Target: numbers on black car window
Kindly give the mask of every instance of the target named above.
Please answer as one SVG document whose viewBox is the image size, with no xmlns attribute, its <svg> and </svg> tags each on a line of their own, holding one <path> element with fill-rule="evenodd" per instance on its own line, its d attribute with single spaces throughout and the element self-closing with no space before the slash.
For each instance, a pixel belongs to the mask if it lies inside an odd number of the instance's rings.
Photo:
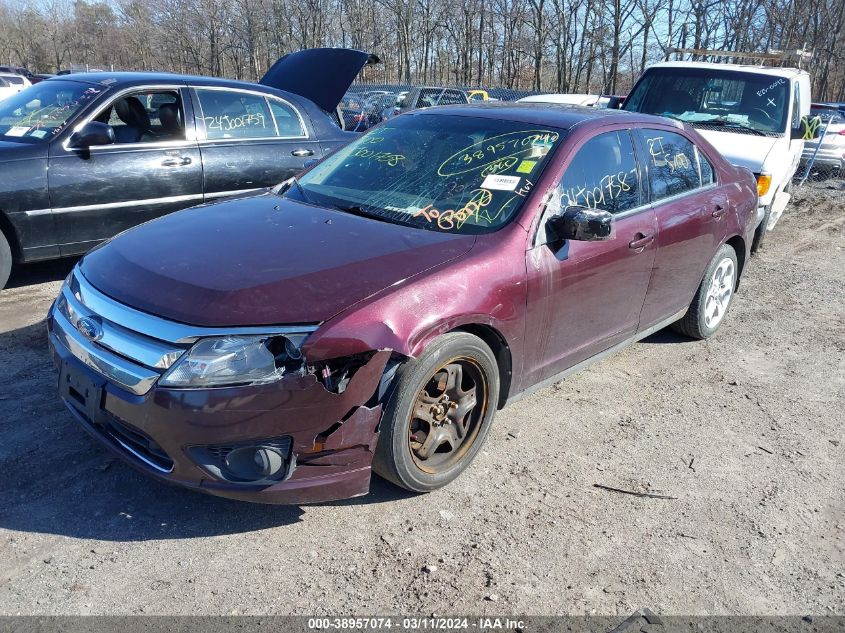
<svg viewBox="0 0 845 633">
<path fill-rule="evenodd" d="M 579 150 L 566 169 L 560 185 L 561 207 L 580 206 L 608 211 L 617 214 L 639 206 L 641 191 L 639 171 L 630 133 L 624 130 L 600 134 L 586 142 Z"/>
<path fill-rule="evenodd" d="M 251 138 L 276 137 L 276 128 L 266 100 L 263 96 L 242 92 L 221 90 L 196 89 L 203 112 L 203 119 L 208 139 Z"/>
<path fill-rule="evenodd" d="M 694 144 L 681 135 L 662 130 L 643 129 L 652 201 L 677 195 L 698 188 L 701 183 Z"/>
</svg>

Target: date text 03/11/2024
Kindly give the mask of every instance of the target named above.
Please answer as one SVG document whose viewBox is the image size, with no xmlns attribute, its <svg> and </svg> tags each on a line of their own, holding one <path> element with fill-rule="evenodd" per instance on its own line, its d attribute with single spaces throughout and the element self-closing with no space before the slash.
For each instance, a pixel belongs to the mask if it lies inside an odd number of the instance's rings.
<svg viewBox="0 0 845 633">
<path fill-rule="evenodd" d="M 433 617 L 406 617 L 402 618 L 382 617 L 349 617 L 327 618 L 309 618 L 307 625 L 310 630 L 384 630 L 382 629 L 452 631 L 467 630 L 488 631 L 499 630 L 522 631 L 525 625 L 523 620 L 497 617 L 480 617 L 476 618 L 462 617 Z"/>
</svg>

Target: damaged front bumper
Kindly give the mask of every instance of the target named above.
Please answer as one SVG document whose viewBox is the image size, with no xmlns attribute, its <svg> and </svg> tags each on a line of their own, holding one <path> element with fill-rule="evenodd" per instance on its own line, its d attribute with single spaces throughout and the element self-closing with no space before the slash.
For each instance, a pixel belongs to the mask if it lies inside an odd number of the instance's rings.
<svg viewBox="0 0 845 633">
<path fill-rule="evenodd" d="M 371 468 L 382 410 L 381 403 L 394 366 L 389 349 L 374 352 L 357 365 L 342 390 L 326 386 L 314 373 L 286 375 L 274 383 L 245 386 L 192 389 L 163 388 L 154 379 L 139 386 L 133 381 L 151 371 L 89 339 L 53 305 L 48 318 L 48 335 L 53 358 L 59 369 L 59 392 L 65 404 L 85 429 L 125 461 L 156 479 L 220 496 L 263 503 L 311 503 L 361 496 L 369 491 Z M 81 294 L 64 289 L 78 311 L 89 310 Z"/>
</svg>

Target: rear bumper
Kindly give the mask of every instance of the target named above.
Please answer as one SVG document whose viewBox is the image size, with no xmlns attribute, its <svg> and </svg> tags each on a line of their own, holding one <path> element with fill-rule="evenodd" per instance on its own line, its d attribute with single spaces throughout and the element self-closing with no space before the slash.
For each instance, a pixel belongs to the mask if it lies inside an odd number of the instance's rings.
<svg viewBox="0 0 845 633">
<path fill-rule="evenodd" d="M 382 405 L 369 406 L 380 383 L 391 352 L 379 351 L 355 373 L 342 394 L 328 391 L 314 376 L 290 376 L 270 385 L 194 390 L 163 389 L 155 385 L 144 395 L 133 394 L 83 363 L 68 347 L 52 311 L 48 321 L 49 347 L 60 372 L 60 392 L 65 403 L 80 425 L 118 457 L 155 479 L 206 493 L 246 501 L 277 504 L 312 503 L 359 496 L 368 493 L 372 459 L 378 435 Z M 283 479 L 258 484 L 234 481 L 215 475 L 197 454 L 197 448 L 266 444 L 269 440 L 286 447 L 287 457 Z"/>
</svg>

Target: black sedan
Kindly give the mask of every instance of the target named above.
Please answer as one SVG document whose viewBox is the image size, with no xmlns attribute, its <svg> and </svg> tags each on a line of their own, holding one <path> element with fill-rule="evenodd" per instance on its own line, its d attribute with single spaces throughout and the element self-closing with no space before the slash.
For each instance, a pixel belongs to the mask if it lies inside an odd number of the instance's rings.
<svg viewBox="0 0 845 633">
<path fill-rule="evenodd" d="M 213 199 L 255 191 L 280 183 L 301 169 L 308 160 L 322 156 L 357 136 L 339 128 L 333 116 L 342 97 L 363 66 L 379 61 L 374 55 L 347 49 L 310 49 L 282 57 L 257 84 L 215 78 L 156 73 L 82 73 L 48 79 L 0 103 L 0 290 L 8 279 L 12 264 L 81 254 L 119 232 L 156 217 Z"/>
</svg>

